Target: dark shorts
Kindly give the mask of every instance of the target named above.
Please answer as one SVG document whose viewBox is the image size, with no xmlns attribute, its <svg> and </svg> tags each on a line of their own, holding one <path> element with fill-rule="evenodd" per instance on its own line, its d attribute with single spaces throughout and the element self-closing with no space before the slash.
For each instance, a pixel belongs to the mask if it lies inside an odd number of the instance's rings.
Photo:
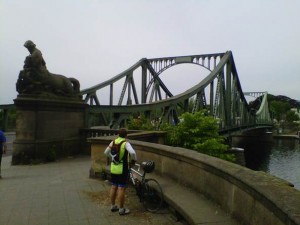
<svg viewBox="0 0 300 225">
<path fill-rule="evenodd" d="M 126 174 L 117 175 L 115 174 L 111 174 L 111 179 L 112 185 L 119 187 L 125 187 L 127 183 L 128 177 L 128 173 L 124 173 Z"/>
</svg>

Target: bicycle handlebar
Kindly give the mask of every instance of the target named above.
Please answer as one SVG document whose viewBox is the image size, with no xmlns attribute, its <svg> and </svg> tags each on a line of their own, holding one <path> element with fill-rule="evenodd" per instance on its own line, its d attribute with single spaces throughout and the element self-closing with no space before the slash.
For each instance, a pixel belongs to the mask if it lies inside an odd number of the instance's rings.
<svg viewBox="0 0 300 225">
<path fill-rule="evenodd" d="M 136 163 L 133 165 L 138 167 L 137 171 L 140 171 L 141 165 L 140 163 Z"/>
</svg>

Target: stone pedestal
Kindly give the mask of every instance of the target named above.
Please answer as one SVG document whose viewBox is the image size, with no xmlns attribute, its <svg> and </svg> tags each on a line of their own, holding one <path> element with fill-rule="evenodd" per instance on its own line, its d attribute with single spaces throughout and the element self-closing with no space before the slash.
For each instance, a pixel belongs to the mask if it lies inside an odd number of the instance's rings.
<svg viewBox="0 0 300 225">
<path fill-rule="evenodd" d="M 86 127 L 87 115 L 86 111 L 87 105 L 81 99 L 55 98 L 43 98 L 31 96 L 19 96 L 14 100 L 16 107 L 16 138 L 14 142 L 12 161 L 12 164 L 21 164 L 36 163 L 44 161 L 54 161 L 56 158 L 68 156 L 80 153 L 82 150 L 82 144 L 83 142 L 79 130 Z"/>
</svg>

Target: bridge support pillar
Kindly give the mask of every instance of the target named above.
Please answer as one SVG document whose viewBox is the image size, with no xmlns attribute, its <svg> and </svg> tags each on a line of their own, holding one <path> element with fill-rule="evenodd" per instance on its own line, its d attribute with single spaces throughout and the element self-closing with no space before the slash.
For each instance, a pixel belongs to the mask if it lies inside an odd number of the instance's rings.
<svg viewBox="0 0 300 225">
<path fill-rule="evenodd" d="M 57 98 L 53 99 L 47 99 L 39 97 L 18 97 L 18 98 L 14 100 L 16 107 L 16 137 L 13 148 L 12 164 L 26 164 L 45 161 L 52 161 L 57 158 L 76 154 L 82 152 L 82 141 L 80 136 L 79 129 L 86 127 L 87 105 L 80 99 Z"/>
</svg>

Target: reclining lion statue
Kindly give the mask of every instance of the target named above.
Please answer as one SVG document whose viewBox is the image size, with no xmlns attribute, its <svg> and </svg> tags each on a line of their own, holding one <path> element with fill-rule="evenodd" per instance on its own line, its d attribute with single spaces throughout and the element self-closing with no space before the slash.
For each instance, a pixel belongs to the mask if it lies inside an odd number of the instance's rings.
<svg viewBox="0 0 300 225">
<path fill-rule="evenodd" d="M 30 53 L 30 55 L 26 57 L 24 64 L 23 70 L 20 72 L 18 80 L 16 84 L 16 88 L 19 94 L 36 94 L 49 93 L 60 96 L 69 97 L 78 97 L 80 90 L 80 84 L 78 80 L 74 78 L 69 78 L 62 75 L 50 73 L 46 68 L 46 64 L 44 60 L 41 52 L 32 41 L 27 40 L 24 45 Z"/>
</svg>

